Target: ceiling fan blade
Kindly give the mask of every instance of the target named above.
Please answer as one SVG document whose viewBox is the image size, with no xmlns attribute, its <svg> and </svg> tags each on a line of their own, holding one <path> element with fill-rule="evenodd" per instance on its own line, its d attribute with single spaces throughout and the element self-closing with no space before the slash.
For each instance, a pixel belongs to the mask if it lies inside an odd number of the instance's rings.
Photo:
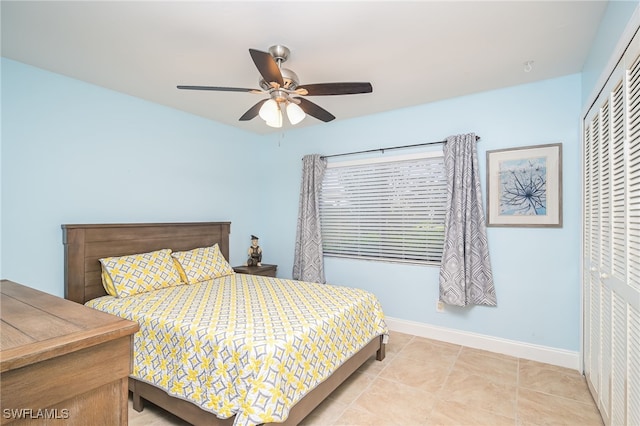
<svg viewBox="0 0 640 426">
<path fill-rule="evenodd" d="M 253 106 L 240 117 L 239 121 L 248 121 L 256 117 L 259 113 L 259 111 L 262 106 L 268 99 L 263 99 L 257 103 Z"/>
<path fill-rule="evenodd" d="M 316 104 L 306 99 L 298 97 L 293 98 L 300 101 L 299 105 L 302 110 L 307 114 L 312 116 L 324 122 L 328 122 L 333 120 L 337 118 L 327 111 Z"/>
<path fill-rule="evenodd" d="M 298 90 L 302 89 L 307 91 L 306 95 L 311 96 L 336 95 L 344 95 L 355 94 L 370 93 L 373 91 L 371 83 L 367 82 L 346 82 L 342 83 L 330 83 L 308 84 L 298 87 Z"/>
<path fill-rule="evenodd" d="M 271 54 L 253 49 L 249 49 L 250 54 L 258 70 L 266 82 L 270 83 L 275 82 L 281 87 L 284 86 L 284 83 L 280 69 Z"/>
<path fill-rule="evenodd" d="M 178 85 L 177 87 L 178 89 L 197 90 L 221 91 L 240 92 L 253 92 L 262 93 L 262 91 L 255 89 L 246 88 L 226 87 L 204 86 L 190 86 Z"/>
</svg>

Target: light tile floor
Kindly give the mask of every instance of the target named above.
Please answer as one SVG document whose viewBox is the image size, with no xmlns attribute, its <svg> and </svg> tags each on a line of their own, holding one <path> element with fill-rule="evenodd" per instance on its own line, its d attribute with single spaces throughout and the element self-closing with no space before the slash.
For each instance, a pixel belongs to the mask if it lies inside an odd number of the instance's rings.
<svg viewBox="0 0 640 426">
<path fill-rule="evenodd" d="M 574 370 L 395 332 L 391 332 L 385 360 L 380 362 L 372 358 L 333 393 L 303 421 L 301 425 L 312 426 L 374 425 L 378 426 L 445 425 L 524 425 L 603 425 L 602 420 L 589 392 L 584 378 Z M 129 403 L 129 424 L 133 426 L 144 425 L 187 425 L 182 421 L 147 402 L 142 413 L 135 412 Z"/>
</svg>

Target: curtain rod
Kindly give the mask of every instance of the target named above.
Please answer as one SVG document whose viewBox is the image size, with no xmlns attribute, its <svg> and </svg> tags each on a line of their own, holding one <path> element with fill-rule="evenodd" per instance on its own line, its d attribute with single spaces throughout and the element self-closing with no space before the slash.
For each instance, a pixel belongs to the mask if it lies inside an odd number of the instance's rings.
<svg viewBox="0 0 640 426">
<path fill-rule="evenodd" d="M 379 152 L 383 153 L 387 150 L 391 150 L 408 148 L 441 144 L 446 144 L 446 140 L 441 141 L 436 141 L 416 144 L 381 148 L 359 151 L 328 155 L 321 156 L 320 158 L 324 159 L 334 157 L 352 155 L 366 153 L 376 152 L 381 151 Z M 476 136 L 476 141 L 480 140 L 480 136 Z"/>
</svg>

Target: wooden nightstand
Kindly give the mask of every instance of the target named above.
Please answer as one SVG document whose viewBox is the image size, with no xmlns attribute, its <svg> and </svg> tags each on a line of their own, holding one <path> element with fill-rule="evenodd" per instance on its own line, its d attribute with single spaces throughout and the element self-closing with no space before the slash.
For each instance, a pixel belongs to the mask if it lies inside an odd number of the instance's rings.
<svg viewBox="0 0 640 426">
<path fill-rule="evenodd" d="M 272 277 L 276 277 L 277 265 L 265 264 L 260 265 L 262 266 L 237 266 L 233 268 L 236 273 L 248 274 L 265 276 Z"/>
</svg>

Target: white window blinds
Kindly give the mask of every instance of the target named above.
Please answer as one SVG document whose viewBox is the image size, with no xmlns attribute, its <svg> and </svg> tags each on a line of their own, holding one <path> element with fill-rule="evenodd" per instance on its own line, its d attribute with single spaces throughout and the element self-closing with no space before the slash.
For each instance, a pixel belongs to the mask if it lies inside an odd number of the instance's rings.
<svg viewBox="0 0 640 426">
<path fill-rule="evenodd" d="M 419 155 L 329 164 L 324 176 L 320 200 L 320 212 L 324 254 L 328 256 L 351 257 L 374 260 L 419 263 L 440 263 L 444 236 L 444 222 L 446 203 L 446 180 L 442 152 L 431 152 Z"/>
</svg>

